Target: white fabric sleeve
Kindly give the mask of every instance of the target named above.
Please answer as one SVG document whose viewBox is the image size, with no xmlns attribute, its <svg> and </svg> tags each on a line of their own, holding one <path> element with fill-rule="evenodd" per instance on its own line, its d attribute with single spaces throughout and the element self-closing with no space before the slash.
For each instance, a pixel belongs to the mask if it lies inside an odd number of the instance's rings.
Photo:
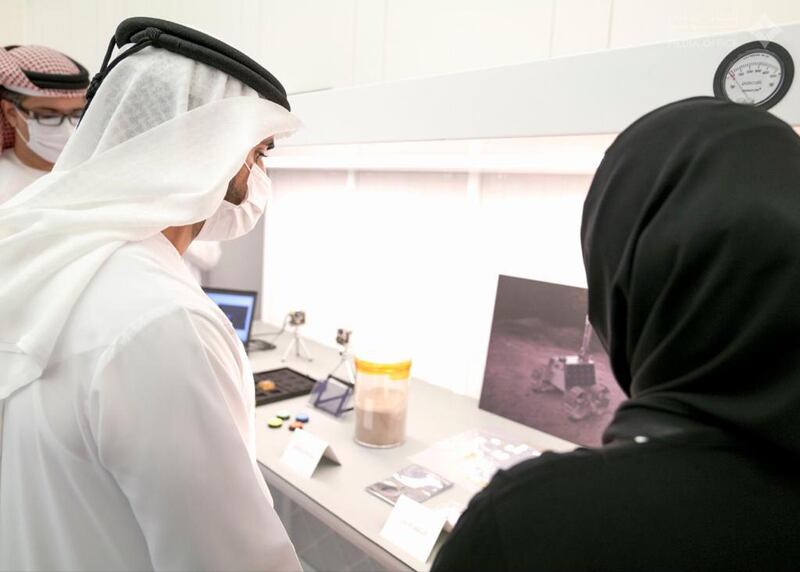
<svg viewBox="0 0 800 572">
<path fill-rule="evenodd" d="M 252 442 L 252 411 L 242 393 L 242 368 L 227 339 L 228 333 L 209 318 L 178 308 L 159 315 L 117 340 L 101 359 L 89 393 L 88 414 L 100 462 L 111 473 L 128 499 L 146 539 L 154 570 L 226 570 L 293 571 L 301 570 L 294 549 L 271 503 L 271 499 L 248 443 Z"/>
</svg>

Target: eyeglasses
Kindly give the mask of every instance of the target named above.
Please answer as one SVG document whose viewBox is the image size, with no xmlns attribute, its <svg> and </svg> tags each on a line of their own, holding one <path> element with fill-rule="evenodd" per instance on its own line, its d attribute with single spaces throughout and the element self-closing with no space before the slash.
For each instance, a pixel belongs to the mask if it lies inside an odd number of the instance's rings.
<svg viewBox="0 0 800 572">
<path fill-rule="evenodd" d="M 268 157 L 267 153 L 275 147 L 274 141 L 270 141 L 262 152 L 260 149 L 255 152 L 254 163 L 259 165 L 262 169 L 266 169 L 264 165 L 263 160 Z"/>
<path fill-rule="evenodd" d="M 81 118 L 83 110 L 79 109 L 68 114 L 64 114 L 52 111 L 48 111 L 38 112 L 27 109 L 20 105 L 16 105 L 17 109 L 21 111 L 26 117 L 32 117 L 38 123 L 44 126 L 61 126 L 66 119 L 73 127 L 77 125 Z"/>
</svg>

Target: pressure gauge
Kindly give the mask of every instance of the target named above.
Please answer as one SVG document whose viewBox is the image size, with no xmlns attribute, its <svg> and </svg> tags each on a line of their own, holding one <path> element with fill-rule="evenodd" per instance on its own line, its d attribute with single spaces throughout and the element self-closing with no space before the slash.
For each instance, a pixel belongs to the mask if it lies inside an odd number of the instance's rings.
<svg viewBox="0 0 800 572">
<path fill-rule="evenodd" d="M 732 51 L 720 64 L 715 74 L 714 89 L 715 96 L 733 102 L 769 109 L 781 101 L 791 86 L 794 74 L 794 65 L 791 56 L 787 50 L 777 43 L 755 41 L 741 46 Z"/>
</svg>

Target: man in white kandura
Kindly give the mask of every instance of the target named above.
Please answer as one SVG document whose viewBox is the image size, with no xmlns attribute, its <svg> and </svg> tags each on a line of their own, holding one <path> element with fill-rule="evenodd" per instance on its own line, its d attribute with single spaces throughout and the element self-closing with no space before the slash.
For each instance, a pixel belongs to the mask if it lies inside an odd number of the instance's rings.
<svg viewBox="0 0 800 572">
<path fill-rule="evenodd" d="M 208 239 L 230 239 L 251 230 L 263 209 L 269 182 L 259 158 L 276 137 L 291 133 L 298 126 L 286 103 L 280 105 L 220 69 L 158 47 L 157 38 L 127 52 L 104 77 L 82 121 L 53 170 L 0 207 L 0 570 L 300 570 L 298 561 L 255 460 L 253 379 L 245 352 L 228 320 L 200 289 L 180 257 L 201 229 Z"/>
<path fill-rule="evenodd" d="M 0 206 L 25 187 L 50 171 L 75 128 L 84 107 L 89 78 L 87 70 L 77 62 L 57 51 L 43 46 L 11 46 L 6 48 L 0 47 Z"/>
</svg>

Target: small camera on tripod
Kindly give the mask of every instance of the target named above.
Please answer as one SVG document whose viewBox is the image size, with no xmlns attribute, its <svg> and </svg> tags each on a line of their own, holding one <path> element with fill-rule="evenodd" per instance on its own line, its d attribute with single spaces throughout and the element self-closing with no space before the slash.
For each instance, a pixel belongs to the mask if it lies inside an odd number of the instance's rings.
<svg viewBox="0 0 800 572">
<path fill-rule="evenodd" d="M 285 352 L 281 361 L 285 362 L 293 350 L 296 357 L 304 359 L 308 361 L 313 361 L 309 351 L 300 335 L 300 327 L 306 323 L 306 315 L 305 311 L 292 311 L 287 314 L 282 331 L 284 331 L 287 326 L 291 328 L 292 332 L 292 339 Z"/>
<path fill-rule="evenodd" d="M 339 352 L 341 358 L 337 366 L 324 378 L 319 380 L 312 391 L 311 402 L 314 406 L 324 410 L 338 417 L 353 409 L 352 400 L 356 379 L 355 371 L 351 362 L 352 357 L 349 351 L 349 344 L 351 339 L 352 331 L 344 328 L 338 328 L 336 332 L 336 342 L 341 348 Z M 335 374 L 343 369 L 347 379 L 337 378 Z"/>
<path fill-rule="evenodd" d="M 340 345 L 345 347 L 349 345 L 351 336 L 353 331 L 340 328 L 341 329 L 337 329 L 336 339 L 336 343 Z"/>
</svg>

